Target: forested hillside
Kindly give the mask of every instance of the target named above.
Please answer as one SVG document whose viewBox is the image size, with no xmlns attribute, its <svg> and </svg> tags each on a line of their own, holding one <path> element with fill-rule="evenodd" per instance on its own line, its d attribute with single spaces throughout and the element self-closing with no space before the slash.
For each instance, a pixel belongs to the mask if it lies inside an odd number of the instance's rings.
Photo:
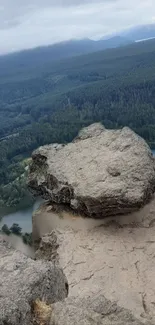
<svg viewBox="0 0 155 325">
<path fill-rule="evenodd" d="M 36 77 L 41 73 L 46 72 L 51 64 L 57 60 L 59 60 L 82 55 L 99 51 L 111 48 L 115 48 L 127 45 L 128 44 L 134 43 L 134 41 L 122 36 L 115 36 L 105 40 L 92 40 L 88 38 L 79 40 L 72 40 L 59 43 L 47 46 L 38 47 L 33 49 L 25 50 L 6 55 L 0 56 L 0 76 L 6 79 L 8 76 L 10 80 L 10 75 L 14 75 L 15 79 L 22 75 L 25 80 L 25 71 L 27 76 L 31 76 L 34 72 Z"/>
<path fill-rule="evenodd" d="M 106 127 L 113 128 L 117 128 L 128 125 L 146 139 L 152 147 L 155 147 L 155 40 L 139 43 L 124 47 L 86 55 L 55 62 L 49 61 L 24 67 L 24 63 L 14 66 L 12 57 L 5 74 L 4 64 L 0 61 L 0 150 L 1 154 L 0 159 L 0 182 L 1 186 L 0 191 L 1 198 L 5 202 L 10 192 L 14 189 L 18 195 L 19 199 L 25 195 L 26 188 L 22 187 L 18 187 L 16 180 L 24 171 L 22 160 L 30 155 L 32 151 L 40 145 L 53 142 L 66 142 L 71 141 L 80 128 L 96 121 L 101 121 Z"/>
</svg>

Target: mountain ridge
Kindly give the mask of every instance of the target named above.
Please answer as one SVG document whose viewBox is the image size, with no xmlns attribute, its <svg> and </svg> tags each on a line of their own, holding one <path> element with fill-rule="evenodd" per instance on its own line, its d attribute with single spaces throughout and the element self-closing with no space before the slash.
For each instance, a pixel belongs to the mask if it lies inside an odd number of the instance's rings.
<svg viewBox="0 0 155 325">
<path fill-rule="evenodd" d="M 114 36 L 106 40 L 102 39 L 98 40 L 93 40 L 88 38 L 82 39 L 77 40 L 77 39 L 70 40 L 58 43 L 52 44 L 54 45 L 40 46 L 35 48 L 22 50 L 23 51 L 15 52 L 11 53 L 0 56 L 0 63 L 9 63 L 12 61 L 16 63 L 21 59 L 24 65 L 26 63 L 31 64 L 38 63 L 42 61 L 42 56 L 44 56 L 44 60 L 52 61 L 53 60 L 58 60 L 68 58 L 75 56 L 79 56 L 85 54 L 96 52 L 107 49 L 114 48 L 130 44 L 133 42 L 124 37 L 118 36 Z"/>
<path fill-rule="evenodd" d="M 141 25 L 134 27 L 131 28 L 119 34 L 123 37 L 123 36 L 129 38 L 133 41 L 143 40 L 155 37 L 155 24 L 149 24 L 145 25 Z"/>
</svg>

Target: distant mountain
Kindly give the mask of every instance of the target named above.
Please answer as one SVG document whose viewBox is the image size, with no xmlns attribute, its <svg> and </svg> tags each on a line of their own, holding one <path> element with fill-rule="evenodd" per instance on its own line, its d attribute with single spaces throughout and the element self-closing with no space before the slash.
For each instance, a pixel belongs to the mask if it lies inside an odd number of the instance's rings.
<svg viewBox="0 0 155 325">
<path fill-rule="evenodd" d="M 111 48 L 114 48 L 126 45 L 132 43 L 127 38 L 116 36 L 106 40 L 101 39 L 101 40 L 96 41 L 89 39 L 76 40 L 72 40 L 51 45 L 32 49 L 1 56 L 0 57 L 0 70 L 1 76 L 4 72 L 6 76 L 6 65 L 8 70 L 17 67 L 17 69 L 22 68 L 29 68 L 40 65 L 50 62 L 52 63 L 53 61 L 81 55 L 95 52 Z"/>
<path fill-rule="evenodd" d="M 122 36 L 117 35 L 115 36 L 106 38 L 105 40 L 104 36 L 102 40 L 105 42 L 107 48 L 116 48 L 122 46 L 128 45 L 132 43 L 133 43 L 133 39 L 132 41 L 130 38 Z"/>
<path fill-rule="evenodd" d="M 123 33 L 121 33 L 121 36 L 127 37 L 133 41 L 143 40 L 153 38 L 155 37 L 155 24 L 147 24 L 149 25 L 144 25 L 135 27 L 130 29 L 126 31 L 123 31 Z"/>
</svg>

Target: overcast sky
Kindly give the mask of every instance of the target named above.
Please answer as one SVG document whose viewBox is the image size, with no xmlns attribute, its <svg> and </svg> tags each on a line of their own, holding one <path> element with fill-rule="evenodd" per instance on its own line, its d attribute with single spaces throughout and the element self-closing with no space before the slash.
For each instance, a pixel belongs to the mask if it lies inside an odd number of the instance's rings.
<svg viewBox="0 0 155 325">
<path fill-rule="evenodd" d="M 71 0 L 0 0 L 0 54 L 5 53 L 41 45 L 45 45 L 73 38 L 84 38 L 82 37 L 98 38 L 107 34 L 119 31 L 130 26 L 154 22 L 155 20 L 155 0 Z"/>
</svg>

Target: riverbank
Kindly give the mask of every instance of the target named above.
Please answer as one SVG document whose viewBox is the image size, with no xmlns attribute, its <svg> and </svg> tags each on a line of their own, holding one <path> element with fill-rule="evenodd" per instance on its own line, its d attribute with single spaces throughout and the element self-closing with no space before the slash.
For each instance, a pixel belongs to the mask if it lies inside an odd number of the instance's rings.
<svg viewBox="0 0 155 325">
<path fill-rule="evenodd" d="M 11 208 L 6 207 L 6 209 L 2 208 L 0 210 L 0 217 L 1 215 L 0 224 L 0 229 L 5 224 L 10 228 L 14 223 L 19 224 L 19 225 L 22 229 L 23 232 L 31 233 L 32 231 L 32 214 L 33 214 L 35 210 L 37 210 L 40 205 L 43 201 L 44 200 L 38 199 L 31 207 L 26 209 L 22 209 L 17 211 L 16 208 L 11 209 Z"/>
</svg>

